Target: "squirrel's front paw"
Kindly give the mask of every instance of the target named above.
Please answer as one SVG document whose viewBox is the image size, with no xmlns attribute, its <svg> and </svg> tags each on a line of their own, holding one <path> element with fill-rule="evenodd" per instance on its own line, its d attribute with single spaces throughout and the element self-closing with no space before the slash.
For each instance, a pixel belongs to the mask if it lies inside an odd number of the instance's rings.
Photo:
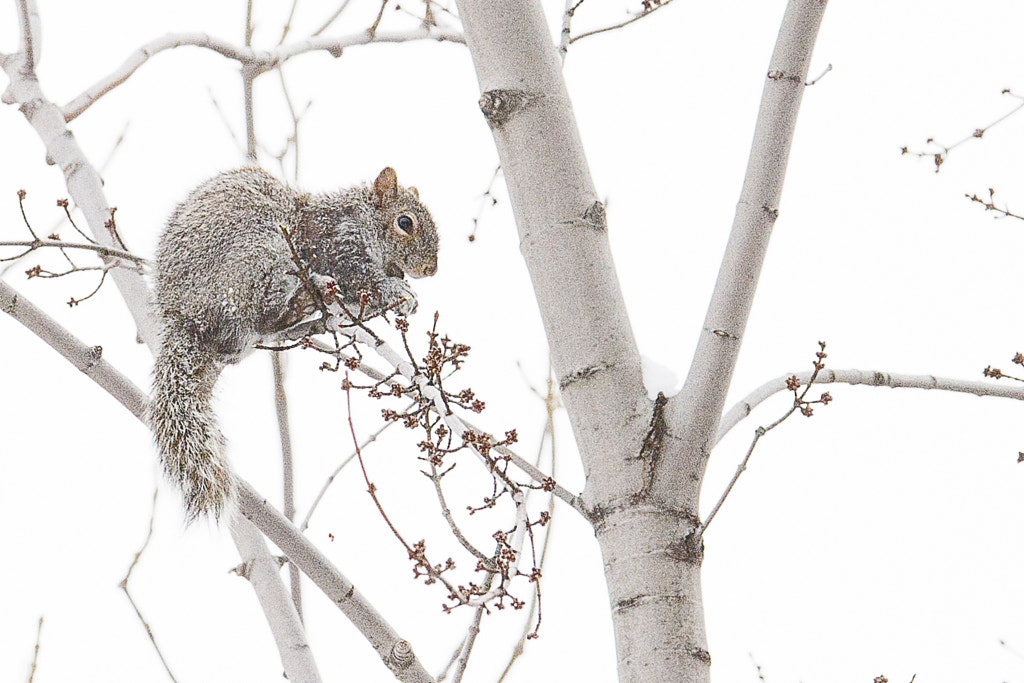
<svg viewBox="0 0 1024 683">
<path fill-rule="evenodd" d="M 413 314 L 417 309 L 418 302 L 415 294 L 405 281 L 404 279 L 392 278 L 389 283 L 394 286 L 387 296 L 389 309 L 401 315 L 406 316 Z"/>
<path fill-rule="evenodd" d="M 407 295 L 402 298 L 396 306 L 392 309 L 401 315 L 408 316 L 416 312 L 418 306 L 418 302 L 414 294 L 410 290 Z"/>
</svg>

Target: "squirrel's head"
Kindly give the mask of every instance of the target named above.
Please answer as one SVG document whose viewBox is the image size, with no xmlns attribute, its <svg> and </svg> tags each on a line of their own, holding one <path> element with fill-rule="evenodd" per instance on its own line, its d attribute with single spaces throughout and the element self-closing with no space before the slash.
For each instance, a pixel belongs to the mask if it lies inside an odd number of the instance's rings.
<svg viewBox="0 0 1024 683">
<path fill-rule="evenodd" d="M 382 233 L 385 250 L 385 266 L 388 271 L 400 270 L 414 278 L 433 276 L 437 271 L 438 234 L 430 213 L 420 201 L 416 187 L 403 188 L 398 185 L 396 173 L 391 167 L 385 167 L 375 181 L 372 190 L 374 204 L 378 211 L 379 227 Z"/>
</svg>

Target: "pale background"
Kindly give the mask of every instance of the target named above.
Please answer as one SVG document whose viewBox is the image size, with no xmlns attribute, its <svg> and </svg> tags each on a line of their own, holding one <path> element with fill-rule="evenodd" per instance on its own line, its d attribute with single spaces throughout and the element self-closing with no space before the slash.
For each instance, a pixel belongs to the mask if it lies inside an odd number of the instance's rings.
<svg viewBox="0 0 1024 683">
<path fill-rule="evenodd" d="M 1011 206 L 1024 204 L 1019 153 L 1024 137 L 1024 114 L 955 150 L 937 176 L 930 160 L 899 156 L 903 144 L 920 150 L 928 136 L 953 143 L 1018 104 L 999 90 L 1024 90 L 1024 5 L 993 2 L 834 2 L 826 13 L 811 72 L 835 69 L 805 94 L 782 205 L 731 394 L 736 399 L 771 377 L 809 368 L 818 339 L 829 342 L 829 366 L 979 379 L 988 363 L 1008 370 L 1024 331 L 1018 310 L 1024 223 L 988 216 L 962 196 L 994 187 Z M 830 386 L 835 402 L 809 420 L 797 416 L 767 438 L 705 539 L 704 594 L 715 681 L 756 681 L 751 652 L 770 683 L 866 682 L 883 673 L 895 682 L 1023 681 L 1024 660 L 998 641 L 1024 652 L 1024 562 L 1020 406 L 1007 400 Z M 683 376 L 687 370 L 738 196 L 767 64 L 785 2 L 688 3 L 681 0 L 638 24 L 572 45 L 564 71 L 598 190 L 607 201 L 612 248 L 641 352 Z M 428 43 L 352 47 L 338 61 L 321 52 L 290 61 L 284 70 L 297 105 L 314 101 L 301 129 L 302 186 L 321 190 L 370 180 L 385 164 L 396 167 L 401 182 L 418 186 L 443 233 L 439 275 L 416 283 L 421 309 L 414 335 L 439 308 L 442 328 L 474 349 L 463 378 L 489 405 L 479 422 L 496 433 L 517 426 L 524 457 L 535 453 L 544 410 L 527 386 L 545 381 L 546 346 L 502 185 L 497 206 L 485 210 L 475 244 L 466 240 L 497 161 L 468 53 L 462 45 Z M 167 680 L 118 583 L 145 535 L 157 469 L 149 435 L 139 422 L 17 323 L 0 315 L 0 681 L 26 680 L 39 616 L 45 615 L 37 682 Z M 242 159 L 211 99 L 241 135 L 241 91 L 236 64 L 207 51 L 185 48 L 161 54 L 70 125 L 92 161 L 101 163 L 127 124 L 127 135 L 103 175 L 128 247 L 150 257 L 164 217 L 194 184 Z M 133 578 L 133 591 L 180 681 L 279 681 L 280 662 L 249 586 L 227 571 L 239 561 L 227 533 L 210 525 L 183 529 L 176 494 L 161 485 L 154 538 Z M 375 604 L 436 673 L 461 638 L 470 613 L 441 614 L 441 590 L 414 584 L 404 553 L 383 527 L 354 468 L 340 477 L 310 529 L 310 536 Z M 42 2 L 44 93 L 61 104 L 119 65 L 134 48 L 168 31 L 200 31 L 241 43 L 245 2 L 62 2 Z M 561 505 L 544 580 L 544 626 L 510 680 L 614 680 L 614 649 L 598 549 L 586 524 Z M 320 357 L 293 353 L 288 366 L 300 514 L 350 445 L 339 378 L 317 372 Z M 3 277 L 144 387 L 152 366 L 113 287 L 73 310 L 63 303 L 92 289 L 92 279 L 25 282 L 22 272 L 40 259 L 31 257 Z M 280 480 L 268 358 L 258 353 L 222 377 L 218 407 L 238 471 L 274 500 Z M 16 108 L 0 107 L 0 239 L 24 239 L 15 193 L 24 187 L 33 225 L 47 233 L 59 218 L 53 200 L 67 195 L 60 172 L 44 164 L 42 145 Z M 411 443 L 397 430 L 368 451 L 375 478 L 399 523 L 442 555 L 449 552 Z M 311 588 L 304 593 L 311 644 L 326 679 L 394 680 L 341 614 Z M 526 616 L 504 612 L 487 617 L 467 680 L 495 680 Z M 782 414 L 787 399 L 778 397 L 740 426 L 713 454 L 704 491 L 707 510 L 743 455 L 754 428 Z M 266 147 L 279 150 L 290 130 L 275 74 L 257 80 L 257 130 Z M 559 417 L 559 481 L 573 491 L 583 486 L 566 419 Z M 257 2 L 256 45 L 274 45 L 288 2 Z M 577 11 L 576 29 L 602 25 L 640 7 L 590 0 Z M 303 2 L 291 37 L 300 37 L 335 9 L 332 3 Z M 333 33 L 351 33 L 368 25 L 378 5 L 360 0 Z M 13 2 L 0 4 L 0 51 L 16 48 Z M 377 405 L 366 399 L 356 427 L 365 435 L 375 429 Z M 401 29 L 409 21 L 389 10 L 383 25 Z M 554 36 L 563 3 L 547 2 Z"/>
</svg>

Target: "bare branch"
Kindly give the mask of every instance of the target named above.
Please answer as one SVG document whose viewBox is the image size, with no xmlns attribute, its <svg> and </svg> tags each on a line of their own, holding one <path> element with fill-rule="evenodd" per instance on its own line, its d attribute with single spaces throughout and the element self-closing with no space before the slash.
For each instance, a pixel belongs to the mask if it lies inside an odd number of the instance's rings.
<svg viewBox="0 0 1024 683">
<path fill-rule="evenodd" d="M 294 463 L 290 433 L 287 397 L 284 386 L 285 370 L 281 355 L 274 353 L 271 357 L 274 379 L 275 412 L 277 416 L 282 452 L 283 486 L 283 512 L 288 521 L 294 521 L 295 514 L 294 495 Z M 302 619 L 301 580 L 299 568 L 289 562 L 289 577 L 293 602 L 299 619 Z"/>
<path fill-rule="evenodd" d="M 656 497 L 674 498 L 686 477 L 701 475 L 691 471 L 694 463 L 706 462 L 738 356 L 773 226 L 778 215 L 785 175 L 812 52 L 826 5 L 822 0 L 791 0 L 788 4 L 766 77 L 746 173 L 732 228 L 698 344 L 683 389 L 668 402 L 672 414 L 671 429 L 680 438 L 659 463 L 654 488 Z"/>
<path fill-rule="evenodd" d="M 152 502 L 151 512 L 147 534 L 143 543 L 132 559 L 125 576 L 118 586 L 123 590 L 152 644 L 170 680 L 175 683 L 177 680 L 174 676 L 157 642 L 154 634 L 150 626 L 143 616 L 129 589 L 129 582 L 131 575 L 149 544 L 153 534 L 156 505 L 159 488 L 155 486 Z"/>
<path fill-rule="evenodd" d="M 830 370 L 826 368 L 815 380 L 816 385 L 834 383 L 879 387 L 904 388 L 945 391 L 1018 400 L 1024 400 L 1024 388 L 1010 385 L 999 385 L 987 382 L 954 379 L 928 375 L 907 375 L 876 371 L 864 371 L 853 369 Z M 776 393 L 786 390 L 786 380 L 794 375 L 801 383 L 809 380 L 811 372 L 800 372 L 778 377 L 760 386 L 730 408 L 723 418 L 714 441 L 716 445 L 734 427 L 764 401 Z"/>
<path fill-rule="evenodd" d="M 281 549 L 339 608 L 376 649 L 384 662 L 400 681 L 407 683 L 433 683 L 433 679 L 416 658 L 408 642 L 402 639 L 376 611 L 369 602 L 318 549 L 246 482 L 239 479 L 239 510 Z"/>
<path fill-rule="evenodd" d="M 86 217 L 87 223 L 94 239 L 104 246 L 118 248 L 117 244 L 107 225 L 111 222 L 111 210 L 104 194 L 102 179 L 83 153 L 74 136 L 70 134 L 60 110 L 44 96 L 31 65 L 22 58 L 16 56 L 0 63 L 11 81 L 1 100 L 9 104 L 32 104 L 20 107 L 22 112 L 45 146 L 47 158 L 61 168 L 71 197 Z M 155 323 L 149 314 L 149 290 L 140 274 L 124 269 L 116 269 L 111 273 L 130 311 L 138 330 L 139 337 L 152 349 L 157 348 L 159 343 Z"/>
<path fill-rule="evenodd" d="M 20 51 L 25 57 L 27 63 L 33 70 L 38 64 L 42 54 L 40 22 L 37 3 L 33 0 L 18 0 L 16 5 L 18 13 L 18 19 L 21 26 L 20 43 Z"/>
<path fill-rule="evenodd" d="M 37 628 L 37 635 L 35 643 L 33 655 L 28 678 L 28 683 L 33 683 L 35 673 L 37 668 L 38 656 L 40 648 L 41 634 L 44 618 L 40 616 Z"/>
<path fill-rule="evenodd" d="M 559 406 L 552 373 L 549 371 L 547 394 L 541 397 L 544 401 L 547 415 L 545 430 L 538 450 L 537 465 L 539 466 L 546 439 L 550 439 L 552 477 L 557 475 L 556 459 L 557 453 L 557 441 L 555 437 L 554 415 Z M 532 597 L 529 612 L 525 621 L 523 631 L 497 683 L 501 683 L 505 680 L 515 663 L 525 650 L 525 644 L 532 634 L 536 634 L 540 624 L 540 596 L 539 589 Z M 553 529 L 555 504 L 553 496 L 549 501 L 547 512 L 548 520 L 540 557 L 537 567 L 543 571 Z M 537 626 L 531 629 L 535 613 L 538 615 Z M 533 391 L 540 396 L 539 392 Z"/>
<path fill-rule="evenodd" d="M 151 265 L 149 260 L 126 251 L 102 245 L 76 243 L 59 240 L 41 239 L 22 241 L 0 241 L 0 247 L 9 246 L 21 246 L 30 248 L 30 251 L 40 248 L 50 247 L 62 249 L 81 249 L 95 252 L 105 257 L 124 259 L 142 265 Z"/>
<path fill-rule="evenodd" d="M 587 31 L 570 39 L 570 44 L 582 39 L 603 33 L 619 29 L 645 18 L 662 8 L 668 6 L 674 0 L 649 0 L 644 3 L 644 10 L 621 22 L 597 29 Z"/>
<path fill-rule="evenodd" d="M 375 34 L 378 28 L 389 0 L 380 0 L 381 4 L 377 16 L 371 26 L 367 30 L 367 34 L 372 38 Z"/>
<path fill-rule="evenodd" d="M 202 33 L 169 34 L 153 40 L 132 53 L 118 69 L 98 81 L 64 106 L 61 110 L 66 121 L 70 122 L 104 95 L 123 83 L 149 59 L 160 52 L 181 47 L 197 47 L 209 50 L 240 63 L 251 72 L 253 77 L 278 66 L 296 56 L 316 51 L 325 51 L 336 57 L 340 56 L 344 48 L 373 43 L 394 43 L 424 40 L 448 41 L 460 43 L 465 42 L 460 32 L 429 26 L 402 33 L 390 33 L 378 32 L 373 35 L 364 32 L 333 38 L 321 38 L 313 37 L 266 51 L 257 50 L 247 47 L 240 47 Z"/>
<path fill-rule="evenodd" d="M 571 24 L 575 10 L 586 0 L 566 0 L 565 7 L 562 18 L 562 24 L 559 42 L 559 53 L 563 66 L 566 58 L 571 36 Z"/>
<path fill-rule="evenodd" d="M 789 409 L 767 427 L 759 426 L 743 460 L 706 519 L 698 526 L 687 540 L 694 549 L 698 548 L 702 537 L 729 495 L 740 477 L 746 469 L 752 454 L 761 438 L 784 422 L 799 409 L 807 418 L 812 415 L 811 403 L 828 404 L 833 399 L 826 391 L 818 401 L 809 401 L 805 398 L 824 368 L 825 342 L 819 342 L 821 349 L 817 354 L 817 359 L 814 364 L 814 369 L 805 383 L 794 375 L 786 379 L 786 389 L 793 393 L 793 402 Z M 799 390 L 803 385 L 803 392 Z"/>
<path fill-rule="evenodd" d="M 432 679 L 414 655 L 408 643 L 401 639 L 358 590 L 302 534 L 243 479 L 236 477 L 239 488 L 239 511 L 251 521 L 293 561 L 334 602 L 375 648 L 388 668 L 404 683 L 434 683 Z M 23 324 L 96 382 L 138 418 L 144 422 L 147 398 L 140 389 L 104 360 L 96 349 L 90 349 L 7 284 L 0 279 L 0 309 Z"/>
<path fill-rule="evenodd" d="M 287 36 L 291 29 L 291 25 L 298 5 L 298 0 L 293 0 L 289 14 L 282 29 L 282 32 L 277 44 L 279 45 L 283 44 Z"/>
<path fill-rule="evenodd" d="M 469 658 L 477 637 L 480 632 L 480 624 L 486 606 L 482 604 L 476 607 L 474 616 L 469 628 L 462 648 L 459 656 L 455 672 L 453 676 L 452 683 L 461 683 L 463 677 L 468 664 Z M 492 572 L 488 572 L 482 587 L 485 592 L 489 592 L 496 574 Z"/>
<path fill-rule="evenodd" d="M 336 11 L 315 31 L 311 35 L 315 37 L 319 35 L 330 27 L 340 16 L 345 11 L 351 0 L 343 0 L 343 1 Z"/>
<path fill-rule="evenodd" d="M 995 190 L 989 187 L 989 199 L 985 200 L 981 198 L 976 194 L 964 194 L 971 202 L 982 204 L 986 211 L 992 211 L 997 214 L 994 218 L 1015 218 L 1020 220 L 1024 220 L 1024 216 L 1019 215 L 1009 210 L 1008 204 L 1005 208 L 997 206 L 994 201 Z"/>
<path fill-rule="evenodd" d="M 280 654 L 285 677 L 290 681 L 312 683 L 319 683 L 321 679 L 293 600 L 280 579 L 278 561 L 270 552 L 263 537 L 254 525 L 242 516 L 234 516 L 230 524 L 230 531 L 242 558 L 241 573 L 252 585 L 266 617 Z"/>
<path fill-rule="evenodd" d="M 1002 90 L 1002 94 L 1007 95 L 1020 101 L 1018 105 L 993 121 L 983 127 L 977 128 L 971 133 L 958 141 L 948 146 L 941 144 L 931 137 L 927 139 L 925 144 L 935 146 L 940 151 L 913 151 L 907 145 L 900 149 L 902 155 L 933 158 L 936 174 L 940 171 L 942 165 L 946 160 L 950 152 L 956 148 L 972 140 L 983 138 L 984 134 L 991 129 L 1014 115 L 1024 107 L 1024 97 L 1016 94 L 1007 88 Z"/>
<path fill-rule="evenodd" d="M 102 349 L 98 346 L 89 348 L 6 283 L 0 279 L 0 310 L 22 323 L 56 351 L 66 358 L 72 365 L 95 381 L 137 417 L 143 420 L 147 399 L 144 393 L 136 388 L 128 379 L 102 359 Z"/>
<path fill-rule="evenodd" d="M 818 76 L 812 80 L 805 83 L 806 86 L 813 86 L 826 76 L 830 72 L 833 70 L 833 66 L 830 62 L 819 76 Z"/>
<path fill-rule="evenodd" d="M 308 528 L 310 520 L 326 492 L 342 469 L 352 462 L 356 457 L 358 452 L 365 448 L 372 443 L 387 429 L 397 423 L 388 421 L 382 427 L 358 444 L 358 450 L 353 450 L 351 454 L 343 460 L 327 479 L 315 498 L 302 522 L 299 526 L 299 530 L 303 532 Z M 415 405 L 415 402 L 409 405 L 410 408 Z"/>
</svg>

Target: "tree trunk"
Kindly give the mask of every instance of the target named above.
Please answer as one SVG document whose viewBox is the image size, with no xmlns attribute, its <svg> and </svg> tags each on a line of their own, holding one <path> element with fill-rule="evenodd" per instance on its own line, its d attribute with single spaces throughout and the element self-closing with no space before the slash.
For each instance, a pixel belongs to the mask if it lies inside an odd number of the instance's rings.
<svg viewBox="0 0 1024 683">
<path fill-rule="evenodd" d="M 701 341 L 682 394 L 669 400 L 662 396 L 652 403 L 643 390 L 639 360 L 610 253 L 603 205 L 597 200 L 553 42 L 539 4 L 533 0 L 461 0 L 457 3 L 482 93 L 480 105 L 494 136 L 520 234 L 521 250 L 529 270 L 548 339 L 553 363 L 587 476 L 584 499 L 602 551 L 617 646 L 619 680 L 708 682 L 710 671 L 700 587 L 701 543 L 692 535 L 699 524 L 699 493 L 707 458 L 730 381 L 777 208 L 807 68 L 826 0 L 790 1 L 768 73 L 744 189 Z"/>
</svg>

